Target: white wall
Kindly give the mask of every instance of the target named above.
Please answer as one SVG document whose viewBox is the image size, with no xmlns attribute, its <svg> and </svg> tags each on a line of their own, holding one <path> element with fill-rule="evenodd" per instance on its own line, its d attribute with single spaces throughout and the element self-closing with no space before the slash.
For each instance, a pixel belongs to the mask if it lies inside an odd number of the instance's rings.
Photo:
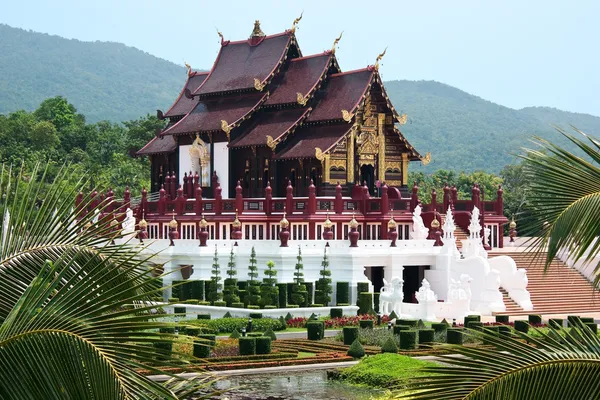
<svg viewBox="0 0 600 400">
<path fill-rule="evenodd" d="M 190 145 L 180 145 L 179 148 L 179 175 L 178 177 L 180 185 L 183 185 L 183 179 L 184 173 L 188 173 L 193 170 L 190 156 L 189 151 L 192 146 Z"/>
<path fill-rule="evenodd" d="M 214 171 L 216 171 L 222 190 L 222 198 L 229 198 L 228 188 L 229 190 L 229 150 L 227 146 L 229 144 L 226 142 L 220 142 L 218 143 L 214 143 L 214 151 L 213 155 L 214 159 Z"/>
</svg>

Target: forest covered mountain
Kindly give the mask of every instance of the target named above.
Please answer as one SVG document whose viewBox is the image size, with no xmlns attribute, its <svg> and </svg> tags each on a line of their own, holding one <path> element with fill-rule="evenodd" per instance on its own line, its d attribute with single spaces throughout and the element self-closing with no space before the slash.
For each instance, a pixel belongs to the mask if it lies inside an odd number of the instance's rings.
<svg viewBox="0 0 600 400">
<path fill-rule="evenodd" d="M 185 68 L 123 44 L 103 42 L 83 42 L 19 29 L 0 24 L 0 115 L 22 109 L 30 111 L 35 110 L 44 99 L 59 95 L 68 99 L 89 122 L 104 120 L 119 122 L 138 118 L 159 109 L 166 110 L 178 94 L 185 80 Z M 567 128 L 571 125 L 595 135 L 600 135 L 600 118 L 591 115 L 572 113 L 545 107 L 533 107 L 516 110 L 496 104 L 447 85 L 433 81 L 388 81 L 385 88 L 399 112 L 408 114 L 408 122 L 400 129 L 420 153 L 432 152 L 432 162 L 422 170 L 429 172 L 440 169 L 499 172 L 503 166 L 514 161 L 514 154 L 519 153 L 521 147 L 530 145 L 528 139 L 533 135 L 539 135 L 561 144 L 568 143 L 551 125 L 557 125 Z"/>
</svg>

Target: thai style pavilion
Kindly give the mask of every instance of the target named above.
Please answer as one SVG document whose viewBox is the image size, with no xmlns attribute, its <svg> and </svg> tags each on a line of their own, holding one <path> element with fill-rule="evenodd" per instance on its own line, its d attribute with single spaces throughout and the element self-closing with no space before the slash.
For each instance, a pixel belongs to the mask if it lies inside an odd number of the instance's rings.
<svg viewBox="0 0 600 400">
<path fill-rule="evenodd" d="M 234 198 L 238 180 L 244 197 L 255 198 L 264 197 L 267 186 L 271 186 L 273 196 L 284 196 L 289 182 L 295 196 L 306 196 L 312 180 L 318 196 L 332 196 L 338 183 L 342 186 L 344 195 L 350 195 L 355 183 L 365 184 L 373 195 L 378 182 L 384 182 L 399 198 L 402 192 L 406 195 L 408 165 L 410 161 L 428 161 L 429 157 L 423 158 L 404 137 L 399 128 L 407 118 L 398 114 L 391 103 L 378 72 L 379 62 L 385 52 L 378 56 L 374 65 L 351 71 L 341 71 L 334 53 L 341 36 L 335 40 L 330 50 L 317 54 L 303 56 L 295 36 L 296 20 L 289 31 L 266 36 L 257 20 L 248 40 L 226 41 L 221 34 L 221 48 L 210 72 L 195 72 L 188 66 L 187 80 L 180 94 L 167 112 L 158 111 L 158 116 L 166 122 L 166 127 L 137 154 L 151 157 L 151 192 L 157 192 L 169 177 L 175 176 L 180 185 L 195 178 L 206 196 L 213 195 L 217 180 L 222 190 L 223 198 Z"/>
</svg>

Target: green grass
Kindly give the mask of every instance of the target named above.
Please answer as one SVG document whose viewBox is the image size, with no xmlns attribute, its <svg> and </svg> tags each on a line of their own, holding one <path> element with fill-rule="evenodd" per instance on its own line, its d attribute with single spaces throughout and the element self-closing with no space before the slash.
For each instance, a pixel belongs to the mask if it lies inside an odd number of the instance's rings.
<svg viewBox="0 0 600 400">
<path fill-rule="evenodd" d="M 358 364 L 340 371 L 338 378 L 352 384 L 377 388 L 383 388 L 398 387 L 398 380 L 415 377 L 428 375 L 418 370 L 423 367 L 436 365 L 434 363 L 396 354 L 386 353 L 367 357 Z"/>
<path fill-rule="evenodd" d="M 298 352 L 298 358 L 308 358 L 316 356 L 316 353 L 308 352 Z"/>
</svg>

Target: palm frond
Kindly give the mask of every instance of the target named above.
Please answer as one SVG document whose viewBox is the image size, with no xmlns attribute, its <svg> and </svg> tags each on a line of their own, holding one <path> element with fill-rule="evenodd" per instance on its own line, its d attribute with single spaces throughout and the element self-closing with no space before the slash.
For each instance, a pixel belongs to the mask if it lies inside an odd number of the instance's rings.
<svg viewBox="0 0 600 400">
<path fill-rule="evenodd" d="M 586 326 L 580 323 L 570 329 L 551 330 L 548 334 L 538 331 L 539 338 L 516 331 L 517 337 L 496 336 L 486 330 L 482 332 L 469 330 L 465 334 L 490 346 L 472 347 L 453 345 L 442 345 L 453 354 L 439 357 L 443 365 L 424 368 L 428 376 L 408 380 L 405 384 L 405 389 L 394 394 L 394 398 L 419 400 L 458 399 L 543 399 L 547 400 L 597 398 L 600 391 L 600 382 L 592 377 L 600 373 L 600 342 L 597 336 Z"/>
</svg>

